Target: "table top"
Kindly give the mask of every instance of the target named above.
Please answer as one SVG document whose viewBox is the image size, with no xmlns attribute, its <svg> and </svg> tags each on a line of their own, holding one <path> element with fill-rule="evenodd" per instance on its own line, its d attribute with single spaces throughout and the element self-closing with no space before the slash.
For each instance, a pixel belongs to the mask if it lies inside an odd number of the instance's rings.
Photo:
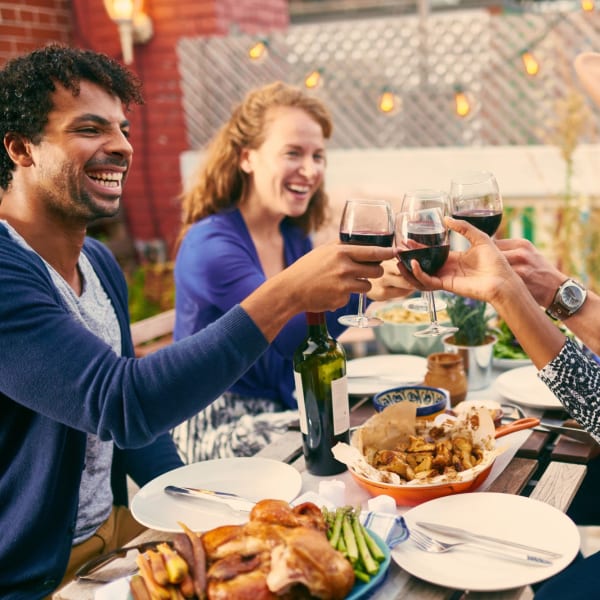
<svg viewBox="0 0 600 600">
<path fill-rule="evenodd" d="M 533 431 L 521 438 L 524 442 L 516 449 L 507 465 L 488 487 L 486 491 L 525 495 L 547 503 L 563 512 L 567 510 L 582 482 L 586 472 L 585 464 L 598 450 L 598 445 L 575 442 L 557 434 Z M 370 598 L 374 600 L 451 600 L 461 597 L 460 591 L 433 585 L 409 575 L 392 561 L 386 580 Z M 296 431 L 289 431 L 278 440 L 260 452 L 258 456 L 275 459 L 291 464 L 303 474 L 303 492 L 314 489 L 316 478 L 306 472 L 301 449 L 301 434 Z M 95 593 L 99 586 L 91 583 L 72 582 L 54 594 L 53 600 L 94 600 Z M 351 413 L 351 426 L 360 424 L 374 412 L 369 398 L 353 398 Z M 500 592 L 469 592 L 468 597 L 474 600 L 487 599 L 517 600 L 523 592 L 522 588 Z M 136 543 L 156 539 L 170 539 L 172 534 L 149 530 L 131 542 Z M 502 400 L 492 388 L 476 392 L 469 392 L 468 399 Z M 527 409 L 528 416 L 545 417 L 544 412 Z"/>
</svg>

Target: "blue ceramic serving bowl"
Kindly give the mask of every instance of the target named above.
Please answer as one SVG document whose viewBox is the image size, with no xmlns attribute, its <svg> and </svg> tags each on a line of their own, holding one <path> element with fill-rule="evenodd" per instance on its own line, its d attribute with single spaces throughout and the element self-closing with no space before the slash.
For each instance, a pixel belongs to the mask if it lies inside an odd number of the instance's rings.
<svg viewBox="0 0 600 600">
<path fill-rule="evenodd" d="M 417 418 L 433 419 L 438 414 L 442 413 L 450 406 L 449 401 L 449 394 L 445 389 L 421 385 L 412 385 L 410 386 L 400 386 L 386 390 L 375 395 L 373 399 L 373 403 L 376 410 L 380 412 L 390 405 L 403 401 L 409 401 L 417 404 L 417 410 L 416 414 Z"/>
</svg>

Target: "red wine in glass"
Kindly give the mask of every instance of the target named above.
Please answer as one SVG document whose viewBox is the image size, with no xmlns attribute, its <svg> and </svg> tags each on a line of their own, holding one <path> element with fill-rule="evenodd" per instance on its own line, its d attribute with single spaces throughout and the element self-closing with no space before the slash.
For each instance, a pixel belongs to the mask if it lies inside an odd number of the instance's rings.
<svg viewBox="0 0 600 600">
<path fill-rule="evenodd" d="M 497 231 L 502 219 L 503 204 L 497 181 L 492 173 L 485 171 L 474 171 L 460 174 L 452 178 L 450 190 L 450 212 L 452 217 L 467 221 L 488 235 L 493 236 Z"/>
<path fill-rule="evenodd" d="M 345 204 L 340 223 L 339 232 L 340 241 L 345 244 L 360 245 L 368 245 L 392 247 L 394 238 L 394 222 L 392 209 L 390 203 L 384 200 L 350 199 Z M 366 298 L 366 294 L 359 294 L 358 313 L 354 315 L 342 315 L 338 320 L 342 325 L 358 327 L 374 327 L 382 324 L 382 320 L 376 317 L 365 314 L 364 309 Z"/>
<path fill-rule="evenodd" d="M 412 273 L 412 266 L 411 261 L 417 261 L 422 270 L 430 276 L 442 267 L 449 255 L 449 233 L 443 221 L 444 215 L 443 210 L 438 207 L 408 212 L 401 212 L 396 215 L 395 225 L 397 254 L 399 261 Z M 438 336 L 453 333 L 458 328 L 441 325 L 438 321 L 434 295 L 432 291 L 427 291 L 425 295 L 427 299 L 431 325 L 424 329 L 416 331 L 414 335 L 418 337 Z"/>
<path fill-rule="evenodd" d="M 453 213 L 452 217 L 456 219 L 461 219 L 470 223 L 491 237 L 495 234 L 502 220 L 502 212 L 496 212 L 483 209 L 472 209 Z"/>
<path fill-rule="evenodd" d="M 340 241 L 345 244 L 362 245 L 368 245 L 386 247 L 391 247 L 393 243 L 393 233 L 368 233 L 357 231 L 351 233 L 345 232 L 340 232 Z"/>
</svg>

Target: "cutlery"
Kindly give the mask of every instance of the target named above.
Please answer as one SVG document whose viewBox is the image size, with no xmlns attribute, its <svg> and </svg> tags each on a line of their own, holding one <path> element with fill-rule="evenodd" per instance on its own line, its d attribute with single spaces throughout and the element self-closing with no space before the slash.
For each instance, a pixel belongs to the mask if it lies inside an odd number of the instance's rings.
<svg viewBox="0 0 600 600">
<path fill-rule="evenodd" d="M 526 551 L 504 548 L 486 546 L 480 542 L 473 540 L 469 540 L 450 543 L 441 541 L 431 537 L 418 530 L 412 529 L 409 536 L 420 549 L 432 553 L 443 553 L 452 550 L 453 548 L 467 544 L 483 545 L 487 551 L 496 555 L 514 560 L 524 561 L 530 564 L 543 566 L 553 564 L 550 560 Z"/>
<path fill-rule="evenodd" d="M 547 433 L 550 432 L 559 433 L 575 440 L 586 443 L 590 443 L 595 442 L 594 438 L 586 431 L 580 428 L 561 425 L 545 422 L 541 420 L 538 426 L 532 428 L 533 431 L 538 431 Z M 503 417 L 503 420 L 506 420 L 510 422 L 517 419 L 510 417 Z"/>
<path fill-rule="evenodd" d="M 475 533 L 468 530 L 436 523 L 417 521 L 418 526 L 440 533 L 466 538 L 470 540 L 482 543 L 484 542 L 507 546 L 533 553 L 540 554 L 554 559 L 562 557 L 562 554 L 535 547 L 522 544 L 508 540 Z"/>
<path fill-rule="evenodd" d="M 234 510 L 244 512 L 250 512 L 255 505 L 254 501 L 248 499 L 233 493 L 197 488 L 168 485 L 163 489 L 167 494 L 184 497 L 205 500 L 223 504 L 228 506 Z"/>
</svg>

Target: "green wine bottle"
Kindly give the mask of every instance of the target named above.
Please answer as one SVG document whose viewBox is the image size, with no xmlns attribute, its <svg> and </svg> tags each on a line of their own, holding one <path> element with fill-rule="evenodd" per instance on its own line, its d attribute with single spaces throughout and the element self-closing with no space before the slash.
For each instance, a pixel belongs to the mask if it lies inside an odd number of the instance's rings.
<svg viewBox="0 0 600 600">
<path fill-rule="evenodd" d="M 294 372 L 304 456 L 308 472 L 317 475 L 333 475 L 344 471 L 348 467 L 335 459 L 331 450 L 338 442 L 349 442 L 349 408 L 346 373 L 346 356 L 343 347 L 329 334 L 324 313 L 306 313 L 308 328 L 307 337 L 297 349 L 294 355 Z"/>
</svg>

